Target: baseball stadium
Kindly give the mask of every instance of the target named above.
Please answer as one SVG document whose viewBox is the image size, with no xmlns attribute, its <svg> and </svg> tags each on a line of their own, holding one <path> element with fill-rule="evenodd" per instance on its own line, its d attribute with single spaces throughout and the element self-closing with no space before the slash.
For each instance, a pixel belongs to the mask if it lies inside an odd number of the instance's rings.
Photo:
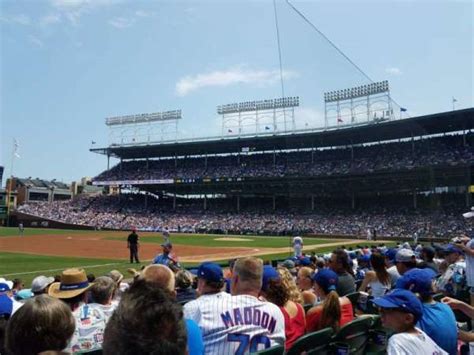
<svg viewBox="0 0 474 355">
<path fill-rule="evenodd" d="M 225 87 L 237 71 L 239 86 L 254 81 L 240 77 L 246 64 L 223 76 L 225 84 L 215 83 L 223 72 L 181 77 L 174 90 L 185 109 L 105 116 L 104 137 L 87 136 L 91 146 L 80 151 L 81 160 L 102 161 L 102 167 L 80 181 L 16 176 L 13 164 L 20 159 L 20 144 L 14 136 L 10 168 L 0 166 L 0 354 L 103 354 L 247 354 L 276 355 L 327 354 L 463 354 L 474 353 L 474 177 L 474 107 L 456 107 L 458 99 L 451 97 L 452 109 L 413 114 L 395 100 L 400 87 L 398 67 L 384 70 L 391 80 L 374 81 L 306 16 L 301 8 L 288 0 L 273 6 L 279 69 L 256 74 L 272 76 L 255 85 L 258 94 L 239 91 L 228 103 L 229 94 L 208 96 L 194 114 L 185 103 L 188 93 L 209 86 Z M 322 77 L 315 95 L 290 82 L 300 74 L 283 69 L 280 16 L 284 7 L 294 23 L 302 24 L 326 46 L 320 57 L 335 65 L 331 70 L 335 83 Z M 89 3 L 71 12 L 77 4 L 55 0 L 49 5 L 61 15 L 42 17 L 37 24 L 46 33 L 51 24 L 70 21 L 77 30 L 80 18 L 110 4 Z M 106 23 L 120 32 L 159 15 L 137 9 L 130 20 L 120 16 Z M 215 127 L 205 120 L 199 130 L 182 116 L 198 117 L 212 102 Z M 1 17 L 2 26 L 32 23 L 29 17 Z M 53 140 L 59 163 L 61 145 L 78 147 L 64 136 L 60 143 Z M 282 87 L 276 95 L 261 96 L 265 88 L 277 84 Z M 116 112 L 113 101 L 103 100 L 100 111 Z M 42 51 L 48 46 L 31 34 L 28 41 Z M 60 314 L 54 322 L 46 318 L 46 310 Z M 334 69 L 343 61 L 347 73 Z M 86 120 L 77 127 L 87 132 Z M 46 329 L 56 322 L 60 329 Z M 78 40 L 75 45 L 79 49 L 85 45 Z"/>
</svg>

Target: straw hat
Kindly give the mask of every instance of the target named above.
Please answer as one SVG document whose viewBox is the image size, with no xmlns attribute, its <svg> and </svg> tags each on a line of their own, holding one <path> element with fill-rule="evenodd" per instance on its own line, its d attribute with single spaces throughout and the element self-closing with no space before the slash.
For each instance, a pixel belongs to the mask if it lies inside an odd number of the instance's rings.
<svg viewBox="0 0 474 355">
<path fill-rule="evenodd" d="M 48 293 L 51 297 L 62 299 L 72 298 L 77 296 L 83 293 L 89 289 L 93 284 L 89 283 L 85 272 L 83 269 L 71 268 L 63 271 L 61 277 L 61 282 L 56 282 L 52 284 L 49 288 Z"/>
</svg>

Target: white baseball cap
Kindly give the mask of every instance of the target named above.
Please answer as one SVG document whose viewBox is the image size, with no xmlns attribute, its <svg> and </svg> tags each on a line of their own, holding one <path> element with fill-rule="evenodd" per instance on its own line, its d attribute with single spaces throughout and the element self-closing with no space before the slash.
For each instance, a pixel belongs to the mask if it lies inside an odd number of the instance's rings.
<svg viewBox="0 0 474 355">
<path fill-rule="evenodd" d="M 54 282 L 54 277 L 48 277 L 41 275 L 33 279 L 31 287 L 31 292 L 37 293 L 43 291 L 46 287 Z"/>
<path fill-rule="evenodd" d="M 398 251 L 395 257 L 396 262 L 409 262 L 415 259 L 415 255 L 413 251 L 414 250 L 402 248 Z"/>
<path fill-rule="evenodd" d="M 467 212 L 463 214 L 463 217 L 466 218 L 473 218 L 474 216 L 474 207 L 472 207 L 470 212 Z"/>
</svg>

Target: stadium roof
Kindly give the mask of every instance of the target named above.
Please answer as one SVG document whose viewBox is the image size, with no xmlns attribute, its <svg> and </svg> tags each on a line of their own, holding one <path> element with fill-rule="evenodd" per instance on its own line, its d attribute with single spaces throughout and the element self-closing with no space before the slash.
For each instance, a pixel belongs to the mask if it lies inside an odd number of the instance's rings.
<svg viewBox="0 0 474 355">
<path fill-rule="evenodd" d="M 234 153 L 241 152 L 247 148 L 252 151 L 263 151 L 297 149 L 317 147 L 328 147 L 375 142 L 446 133 L 474 129 L 474 108 L 466 109 L 420 116 L 412 118 L 353 126 L 314 131 L 305 130 L 297 133 L 271 134 L 256 136 L 235 137 L 206 139 L 190 141 L 170 142 L 153 144 L 113 145 L 106 148 L 94 148 L 89 151 L 96 153 L 124 159 L 135 159 L 192 155 Z"/>
<path fill-rule="evenodd" d="M 69 185 L 65 184 L 65 183 L 53 180 L 51 181 L 41 179 L 37 178 L 33 179 L 29 178 L 14 178 L 14 180 L 18 185 L 23 186 L 33 187 L 46 188 L 54 188 L 52 187 L 59 189 L 70 189 Z"/>
</svg>

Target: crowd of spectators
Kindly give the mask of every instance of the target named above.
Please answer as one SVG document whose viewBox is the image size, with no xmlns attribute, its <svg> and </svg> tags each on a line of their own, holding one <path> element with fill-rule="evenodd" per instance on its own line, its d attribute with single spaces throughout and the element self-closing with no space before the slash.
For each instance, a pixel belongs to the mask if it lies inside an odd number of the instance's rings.
<svg viewBox="0 0 474 355">
<path fill-rule="evenodd" d="M 379 327 L 375 333 L 365 333 L 368 340 L 361 346 L 382 345 L 388 354 L 468 354 L 467 343 L 474 340 L 470 325 L 474 310 L 470 305 L 470 291 L 474 285 L 474 237 L 461 233 L 448 244 L 432 244 L 362 245 L 352 248 L 342 247 L 327 254 L 306 254 L 268 263 L 251 256 L 233 260 L 225 267 L 212 262 L 204 262 L 196 270 L 173 269 L 161 264 L 144 265 L 140 271 L 132 270 L 133 279 L 126 280 L 117 269 L 97 278 L 81 269 L 66 269 L 57 277 L 39 276 L 34 279 L 30 289 L 24 289 L 21 280 L 11 281 L 0 279 L 0 354 L 62 354 L 92 352 L 108 354 L 220 354 L 249 353 L 276 346 L 291 350 L 305 334 L 326 330 L 334 334 L 356 322 L 370 322 L 372 327 L 379 320 L 385 328 Z M 324 345 L 336 353 L 350 346 L 340 341 Z"/>
<path fill-rule="evenodd" d="M 272 211 L 271 208 L 259 210 L 250 208 L 239 213 L 231 211 L 230 204 L 217 203 L 212 210 L 203 210 L 202 200 L 192 199 L 183 202 L 175 212 L 169 204 L 153 198 L 148 198 L 148 203 L 144 202 L 145 197 L 142 193 L 118 196 L 96 196 L 88 197 L 82 196 L 70 201 L 34 202 L 18 207 L 20 212 L 70 224 L 89 226 L 104 229 L 131 229 L 160 231 L 166 226 L 172 231 L 200 233 L 243 234 L 250 233 L 259 234 L 290 235 L 295 233 L 355 236 L 359 238 L 366 238 L 367 230 L 379 237 L 423 237 L 448 237 L 464 228 L 465 222 L 460 215 L 460 206 L 452 205 L 433 211 L 428 209 L 413 210 L 387 203 L 385 207 L 373 205 L 354 210 L 341 208 L 333 204 L 329 206 L 316 206 L 315 211 L 293 210 L 282 210 Z"/>
<path fill-rule="evenodd" d="M 434 138 L 411 142 L 410 141 L 362 146 L 315 150 L 314 151 L 250 153 L 235 155 L 200 157 L 193 157 L 170 159 L 125 161 L 102 173 L 93 180 L 100 181 L 171 179 L 191 180 L 207 178 L 267 178 L 332 176 L 354 174 L 365 174 L 388 171 L 405 171 L 424 167 L 445 166 L 463 166 L 474 162 L 474 149 L 473 134 L 468 134 L 465 146 L 461 136 L 450 136 Z"/>
</svg>

